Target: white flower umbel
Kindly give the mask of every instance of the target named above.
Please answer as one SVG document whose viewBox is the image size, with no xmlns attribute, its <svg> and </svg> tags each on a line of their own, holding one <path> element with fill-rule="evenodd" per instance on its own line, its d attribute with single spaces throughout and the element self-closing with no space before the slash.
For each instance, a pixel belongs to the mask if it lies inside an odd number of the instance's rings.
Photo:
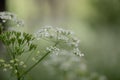
<svg viewBox="0 0 120 80">
<path fill-rule="evenodd" d="M 24 22 L 22 20 L 18 19 L 16 15 L 12 13 L 8 12 L 0 12 L 0 18 L 2 21 L 2 23 L 6 23 L 8 21 L 12 21 L 18 25 L 16 26 L 23 26 L 24 24 Z"/>
<path fill-rule="evenodd" d="M 54 76 L 58 76 L 58 78 L 56 80 L 60 78 L 61 78 L 62 75 L 63 79 L 61 80 L 107 80 L 105 76 L 102 76 L 97 73 L 94 74 L 93 72 L 89 72 L 88 67 L 85 60 L 82 58 L 80 58 L 80 57 L 73 54 L 71 53 L 73 52 L 63 50 L 62 52 L 61 50 L 59 55 L 57 55 L 51 54 L 48 58 L 47 60 L 43 61 L 43 64 L 48 71 L 49 72 Z"/>
<path fill-rule="evenodd" d="M 39 40 L 41 39 L 48 40 L 55 42 L 59 42 L 60 45 L 61 43 L 61 47 L 63 45 L 64 46 L 65 44 L 66 48 L 68 47 L 73 49 L 70 49 L 72 52 L 79 56 L 85 56 L 82 54 L 81 53 L 79 49 L 79 42 L 80 42 L 77 38 L 73 37 L 76 35 L 72 34 L 74 33 L 69 30 L 66 30 L 61 28 L 49 26 L 46 27 L 41 28 L 37 33 L 36 31 L 35 36 L 38 41 Z M 55 47 L 50 47 L 48 48 L 47 46 L 47 50 L 50 51 L 52 51 L 52 49 L 54 53 L 54 48 Z M 59 48 L 59 50 L 63 49 L 59 47 L 57 47 L 57 50 Z"/>
<path fill-rule="evenodd" d="M 68 72 L 66 73 L 68 74 L 72 72 L 74 72 L 75 73 L 74 76 L 75 74 L 76 76 L 76 72 L 73 71 L 78 70 L 83 70 L 82 66 L 83 67 L 84 64 L 84 72 L 88 71 L 87 70 L 87 67 L 83 59 L 78 56 L 74 55 L 72 52 L 64 50 L 61 50 L 59 53 L 61 54 L 57 55 L 51 54 L 45 62 L 43 61 L 44 66 L 53 72 L 55 73 L 53 74 L 57 74 L 58 73 L 54 71 Z"/>
</svg>

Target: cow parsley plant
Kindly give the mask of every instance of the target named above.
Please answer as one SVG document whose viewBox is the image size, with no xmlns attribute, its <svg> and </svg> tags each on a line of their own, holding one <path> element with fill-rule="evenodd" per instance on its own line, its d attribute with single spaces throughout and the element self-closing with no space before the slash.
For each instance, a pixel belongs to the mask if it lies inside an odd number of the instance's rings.
<svg viewBox="0 0 120 80">
<path fill-rule="evenodd" d="M 85 55 L 81 53 L 79 49 L 79 41 L 76 37 L 75 39 L 73 32 L 69 31 L 70 30 L 65 30 L 61 28 L 48 26 L 49 27 L 44 27 L 42 28 L 37 32 L 33 34 L 31 34 L 24 32 L 20 32 L 13 30 L 4 30 L 6 24 L 12 26 L 22 26 L 23 22 L 21 20 L 17 19 L 16 15 L 12 14 L 14 13 L 4 12 L 0 12 L 0 28 L 1 32 L 0 37 L 0 41 L 2 42 L 3 46 L 6 51 L 6 57 L 0 58 L 0 68 L 4 70 L 2 71 L 9 71 L 13 75 L 16 80 L 24 80 L 24 79 L 29 72 L 34 68 L 50 54 L 60 54 L 60 51 L 66 50 L 67 52 L 68 50 L 77 56 L 83 56 Z M 47 44 L 43 42 L 45 41 L 50 44 L 46 46 L 42 46 L 45 45 Z M 8 23 L 16 24 L 17 25 L 12 25 Z M 31 62 L 31 64 L 28 63 Z M 41 42 L 43 43 L 40 43 Z M 23 58 L 24 57 L 26 58 Z"/>
</svg>

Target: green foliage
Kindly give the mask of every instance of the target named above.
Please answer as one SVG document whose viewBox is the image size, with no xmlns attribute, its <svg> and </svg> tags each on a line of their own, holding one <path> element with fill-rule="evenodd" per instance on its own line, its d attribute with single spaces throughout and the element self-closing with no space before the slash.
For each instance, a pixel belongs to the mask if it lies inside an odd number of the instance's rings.
<svg viewBox="0 0 120 80">
<path fill-rule="evenodd" d="M 90 2 L 92 5 L 94 9 L 95 9 L 97 14 L 96 15 L 98 16 L 96 16 L 91 17 L 90 15 L 90 19 L 89 22 L 97 26 L 96 27 L 99 25 L 97 24 L 102 25 L 106 25 L 103 27 L 109 27 L 113 28 L 113 29 L 117 27 L 117 25 L 120 25 L 120 21 L 119 23 L 120 19 L 120 14 L 119 16 L 120 12 L 120 7 L 119 9 L 120 5 L 120 1 L 118 0 L 91 0 Z"/>
</svg>

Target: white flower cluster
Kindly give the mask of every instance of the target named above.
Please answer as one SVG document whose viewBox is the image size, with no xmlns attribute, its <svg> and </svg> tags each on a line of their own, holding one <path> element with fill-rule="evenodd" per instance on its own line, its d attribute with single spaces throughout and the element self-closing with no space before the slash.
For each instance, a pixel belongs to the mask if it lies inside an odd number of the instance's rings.
<svg viewBox="0 0 120 80">
<path fill-rule="evenodd" d="M 68 45 L 68 47 L 72 47 L 73 49 L 72 48 L 73 53 L 74 53 L 79 56 L 85 56 L 82 54 L 81 53 L 78 47 L 79 47 L 79 43 L 80 41 L 76 38 L 74 37 L 73 32 L 72 32 L 69 30 L 65 30 L 61 28 L 49 26 L 45 27 L 44 27 L 40 29 L 36 34 L 35 32 L 35 36 L 37 39 L 38 40 L 42 39 L 53 40 L 53 42 L 58 42 L 64 45 L 65 43 L 67 48 Z M 54 49 L 55 48 L 51 47 L 47 49 L 49 51 Z"/>
<path fill-rule="evenodd" d="M 74 48 L 73 51 L 73 53 L 79 56 L 84 56 L 83 52 L 82 54 L 81 52 L 78 48 Z"/>
<path fill-rule="evenodd" d="M 107 80 L 105 76 L 102 76 L 97 73 L 91 72 L 89 72 L 88 67 L 85 60 L 84 59 L 77 56 L 76 56 L 70 52 L 68 51 L 61 51 L 59 55 L 55 55 L 51 54 L 47 60 L 43 62 L 43 64 L 48 71 L 51 72 L 50 75 L 52 72 L 53 76 L 57 74 L 60 76 L 63 76 L 64 78 L 64 75 L 62 75 L 59 73 L 57 72 L 59 71 L 64 73 L 64 72 L 66 73 L 65 80 L 67 75 L 67 79 L 70 80 Z"/>
<path fill-rule="evenodd" d="M 61 28 L 56 27 L 56 31 L 58 34 L 69 35 L 73 34 L 74 33 L 68 30 L 65 30 Z"/>
<path fill-rule="evenodd" d="M 68 43 L 71 45 L 75 47 L 78 47 L 80 42 L 80 40 L 74 37 L 74 38 L 71 39 L 71 43 Z"/>
<path fill-rule="evenodd" d="M 0 67 L 3 68 L 3 71 L 11 70 L 15 70 L 14 71 L 16 74 L 16 69 L 14 69 L 14 66 L 17 66 L 25 68 L 27 67 L 24 62 L 17 59 L 13 60 L 11 60 L 8 62 L 7 63 L 4 59 L 0 59 Z"/>
<path fill-rule="evenodd" d="M 25 23 L 21 20 L 19 20 L 15 14 L 8 12 L 0 12 L 0 18 L 2 21 L 4 23 L 8 21 L 12 21 L 16 23 L 18 27 L 19 26 L 23 26 L 24 24 Z"/>
<path fill-rule="evenodd" d="M 86 64 L 85 64 L 83 59 L 73 54 L 71 53 L 73 52 L 63 50 L 59 52 L 61 53 L 58 55 L 51 54 L 44 64 L 47 68 L 48 66 L 50 70 L 50 67 L 52 69 L 56 69 L 56 68 L 61 71 L 66 71 L 70 72 L 70 70 L 73 70 L 78 69 L 83 70 L 83 65 L 84 67 L 84 71 L 88 70 L 87 69 L 87 68 Z M 57 70 L 52 70 L 55 71 Z"/>
<path fill-rule="evenodd" d="M 45 27 L 41 29 L 36 33 L 35 34 L 35 35 L 38 39 L 43 38 L 52 38 L 60 40 L 64 40 L 64 41 L 68 40 L 68 37 L 67 36 L 72 34 L 73 32 L 66 30 L 65 30 L 61 28 L 54 27 L 50 26 L 46 26 L 48 27 Z"/>
<path fill-rule="evenodd" d="M 58 52 L 61 50 L 59 48 L 52 46 L 48 47 L 45 49 L 50 52 L 58 54 Z"/>
</svg>

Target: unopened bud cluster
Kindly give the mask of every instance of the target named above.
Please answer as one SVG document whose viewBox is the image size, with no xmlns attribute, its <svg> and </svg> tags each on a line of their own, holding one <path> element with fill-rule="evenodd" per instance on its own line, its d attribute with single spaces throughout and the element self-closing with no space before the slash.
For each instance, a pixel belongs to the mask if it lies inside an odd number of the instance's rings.
<svg viewBox="0 0 120 80">
<path fill-rule="evenodd" d="M 9 60 L 9 62 L 5 62 L 7 61 L 3 59 L 0 59 L 0 68 L 3 68 L 3 71 L 12 70 L 13 71 L 17 70 L 13 67 L 18 66 L 24 68 L 28 67 L 27 66 L 24 62 L 19 60 L 20 59 Z"/>
<path fill-rule="evenodd" d="M 19 55 L 27 51 L 31 51 L 36 49 L 37 46 L 33 43 L 34 37 L 30 34 L 28 34 L 24 32 L 25 33 L 13 31 L 9 31 L 7 32 L 3 32 L 0 36 L 0 41 L 2 41 L 5 46 L 6 47 L 10 49 L 11 49 L 12 52 L 10 53 L 14 54 Z"/>
</svg>

